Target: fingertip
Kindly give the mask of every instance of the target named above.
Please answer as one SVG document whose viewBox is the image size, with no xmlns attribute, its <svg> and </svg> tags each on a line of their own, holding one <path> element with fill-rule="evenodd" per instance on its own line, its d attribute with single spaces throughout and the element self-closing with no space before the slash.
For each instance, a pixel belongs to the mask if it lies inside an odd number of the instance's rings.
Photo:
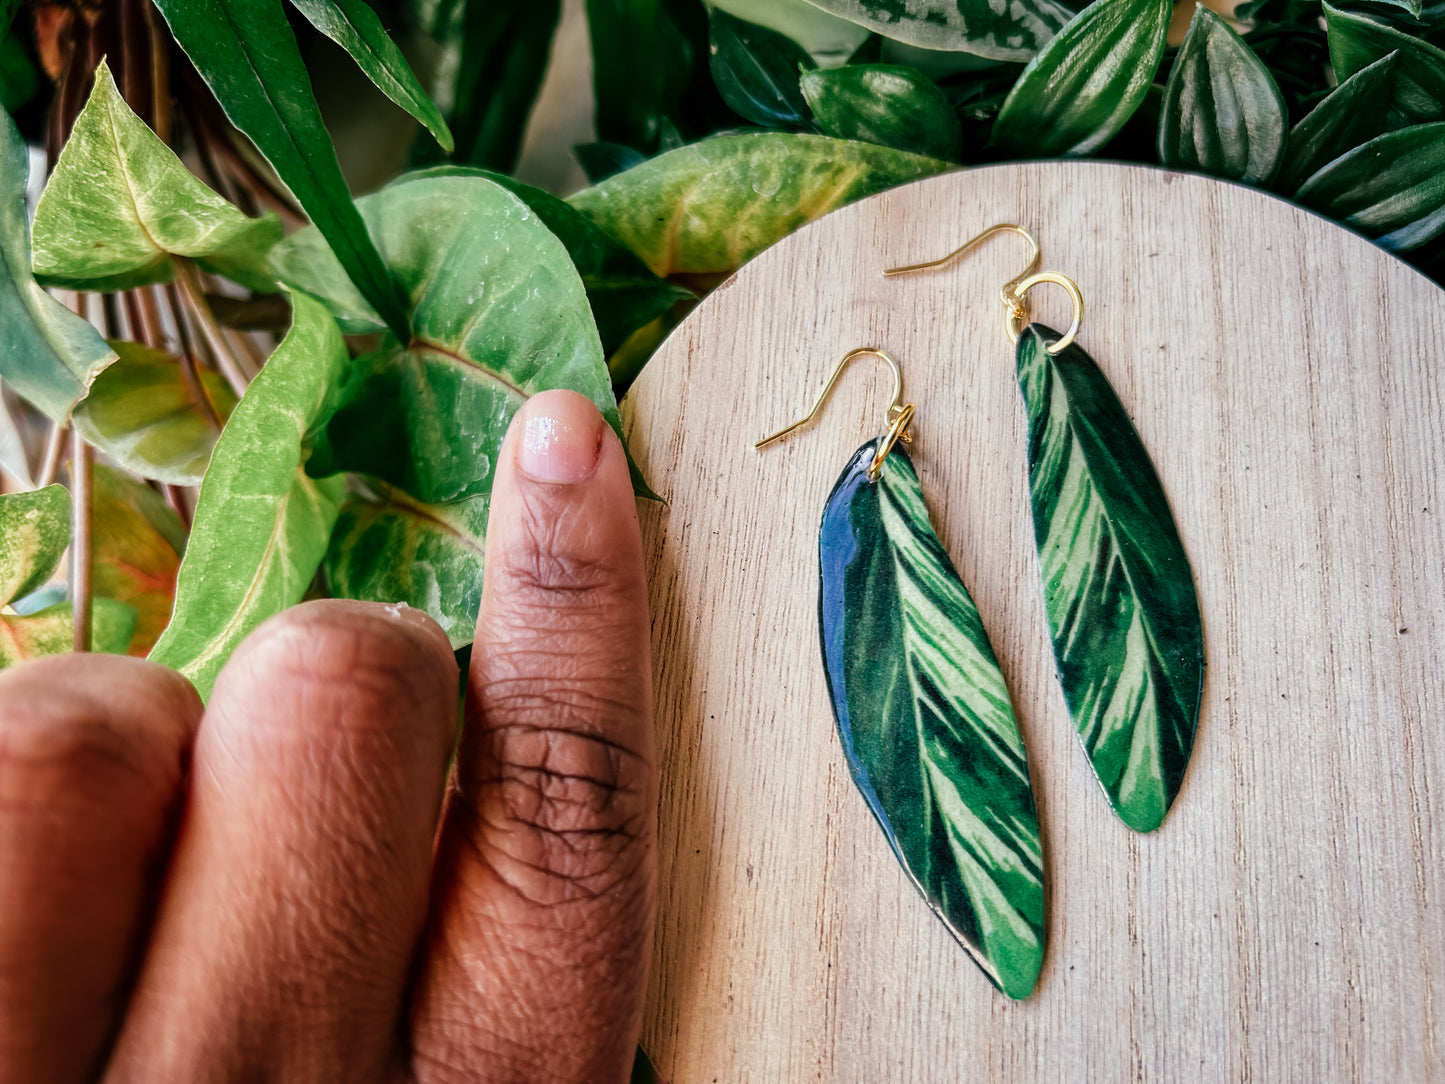
<svg viewBox="0 0 1445 1084">
<path fill-rule="evenodd" d="M 537 393 L 525 403 L 512 422 L 512 431 L 516 434 L 512 447 L 518 469 L 524 477 L 534 482 L 553 485 L 577 485 L 592 479 L 606 450 L 605 437 L 608 427 L 595 404 L 583 395 L 567 389 L 554 389 Z"/>
</svg>

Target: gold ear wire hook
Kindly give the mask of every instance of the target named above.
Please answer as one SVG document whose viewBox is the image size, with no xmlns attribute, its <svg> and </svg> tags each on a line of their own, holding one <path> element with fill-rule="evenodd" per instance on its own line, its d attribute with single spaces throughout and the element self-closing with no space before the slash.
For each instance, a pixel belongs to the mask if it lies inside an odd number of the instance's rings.
<svg viewBox="0 0 1445 1084">
<path fill-rule="evenodd" d="M 1028 318 L 1027 291 L 1045 281 L 1061 286 L 1067 291 L 1074 306 L 1074 318 L 1067 332 L 1055 342 L 1046 346 L 1048 353 L 1056 355 L 1075 341 L 1081 326 L 1084 310 L 1082 295 L 1074 282 L 1058 272 L 1037 272 L 1041 257 L 1038 242 L 1024 226 L 1011 223 L 1001 223 L 990 227 L 945 256 L 935 260 L 883 270 L 883 276 L 889 277 L 946 266 L 1000 232 L 1014 232 L 1023 237 L 1031 247 L 1029 262 L 1025 270 L 1002 286 L 1000 295 L 1008 311 L 1005 317 L 1005 329 L 1011 340 L 1016 343 Z"/>
<path fill-rule="evenodd" d="M 871 355 L 884 361 L 893 373 L 893 397 L 886 413 L 889 428 L 882 440 L 867 473 L 870 480 L 876 480 L 886 457 L 897 441 L 912 442 L 909 430 L 915 411 L 914 404 L 903 404 L 903 382 L 901 368 L 895 360 L 881 349 L 866 347 L 849 351 L 838 363 L 807 414 L 801 419 L 755 443 L 755 448 L 760 449 L 810 425 L 817 417 L 849 363 L 860 356 Z"/>
</svg>

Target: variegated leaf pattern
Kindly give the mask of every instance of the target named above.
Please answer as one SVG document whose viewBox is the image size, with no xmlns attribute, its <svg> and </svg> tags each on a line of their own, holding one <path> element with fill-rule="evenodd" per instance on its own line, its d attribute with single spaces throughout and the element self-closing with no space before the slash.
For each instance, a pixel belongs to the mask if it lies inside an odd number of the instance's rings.
<svg viewBox="0 0 1445 1084">
<path fill-rule="evenodd" d="M 1045 347 L 1061 336 L 1035 323 L 1020 336 L 1017 359 L 1018 376 L 1029 419 L 1028 454 L 1032 508 L 1046 610 L 1065 699 L 1096 774 L 1118 816 L 1134 831 L 1150 832 L 1162 822 L 1182 782 L 1194 738 L 1203 677 L 1203 634 L 1192 573 L 1159 479 L 1116 394 L 1091 357 L 1074 344 L 1052 357 Z"/>
<path fill-rule="evenodd" d="M 1015 722 L 1006 685 L 975 606 L 932 526 L 914 467 L 901 450 L 891 452 L 876 483 L 866 477 L 877 442 L 872 440 L 855 453 L 827 501 L 820 532 L 820 626 L 825 666 L 841 743 L 853 777 L 901 863 L 931 907 L 997 987 L 1013 998 L 1026 997 L 1035 987 L 1045 948 L 1043 873 L 1039 829 L 1024 746 Z"/>
</svg>

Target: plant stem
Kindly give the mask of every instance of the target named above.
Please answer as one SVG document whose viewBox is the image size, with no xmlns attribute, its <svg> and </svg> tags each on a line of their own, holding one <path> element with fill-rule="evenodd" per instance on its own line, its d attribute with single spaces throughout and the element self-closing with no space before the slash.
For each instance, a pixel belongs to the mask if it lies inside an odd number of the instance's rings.
<svg viewBox="0 0 1445 1084">
<path fill-rule="evenodd" d="M 194 277 L 194 269 L 185 261 L 177 258 L 175 282 L 179 285 L 184 304 L 184 317 L 192 318 L 204 338 L 218 369 L 230 385 L 238 398 L 243 395 L 248 384 L 248 379 L 236 358 L 219 325 L 215 320 Z"/>
<path fill-rule="evenodd" d="M 82 653 L 90 651 L 92 642 L 92 523 L 91 512 L 93 481 L 93 455 L 90 447 L 78 430 L 73 430 L 71 436 L 72 529 L 70 591 L 73 625 L 73 651 Z"/>
<path fill-rule="evenodd" d="M 67 425 L 53 424 L 50 429 L 44 454 L 35 478 L 37 488 L 42 488 L 53 483 L 58 473 L 60 464 L 66 445 Z"/>
</svg>

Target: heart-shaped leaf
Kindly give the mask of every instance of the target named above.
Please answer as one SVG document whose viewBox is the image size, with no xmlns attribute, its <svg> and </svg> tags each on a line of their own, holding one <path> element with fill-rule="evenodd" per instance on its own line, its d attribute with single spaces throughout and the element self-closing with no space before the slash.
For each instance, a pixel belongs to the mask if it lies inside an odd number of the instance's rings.
<svg viewBox="0 0 1445 1084">
<path fill-rule="evenodd" d="M 1074 17 L 1026 66 L 1003 103 L 994 126 L 993 141 L 1009 153 L 1039 157 L 1086 154 L 1102 146 L 1120 130 L 1144 100 L 1162 57 L 1172 8 L 1171 0 L 1096 0 Z"/>
<path fill-rule="evenodd" d="M 149 658 L 177 669 L 207 698 L 221 667 L 244 638 L 265 619 L 300 601 L 324 557 L 345 485 L 340 478 L 313 479 L 305 470 L 308 442 L 330 413 L 349 358 L 337 325 L 317 301 L 294 293 L 292 328 L 246 392 L 218 440 L 203 481 L 189 541 L 179 571 L 174 615 Z"/>
<path fill-rule="evenodd" d="M 790 127 L 803 123 L 808 115 L 808 107 L 799 86 L 799 73 L 817 67 L 812 57 L 799 45 L 781 33 L 741 20 L 717 7 L 709 15 L 710 66 L 713 79 L 727 105 L 744 118 L 765 127 Z"/>
<path fill-rule="evenodd" d="M 29 165 L 27 147 L 7 113 L 0 120 L 0 378 L 55 422 L 64 422 L 97 375 L 117 357 L 93 327 L 46 293 L 32 278 L 30 240 L 25 197 Z"/>
<path fill-rule="evenodd" d="M 72 650 L 73 626 L 71 602 L 62 602 L 26 616 L 0 614 L 0 669 L 36 658 L 68 653 Z M 92 604 L 91 650 L 98 653 L 125 654 L 131 643 L 137 619 L 135 608 L 122 602 L 97 597 Z"/>
<path fill-rule="evenodd" d="M 486 495 L 440 505 L 421 504 L 393 487 L 373 484 L 374 492 L 349 494 L 341 509 L 323 567 L 333 596 L 388 603 L 405 602 L 435 618 L 456 649 L 473 641 L 481 594 L 485 535 L 490 499 Z"/>
<path fill-rule="evenodd" d="M 75 408 L 74 423 L 90 442 L 122 466 L 140 476 L 176 485 L 199 485 L 222 426 L 236 405 L 236 398 L 226 381 L 211 369 L 185 368 L 177 357 L 136 343 L 112 342 L 120 359 L 96 379 L 88 396 Z"/>
<path fill-rule="evenodd" d="M 61 485 L 50 485 L 38 490 L 14 494 L 0 495 L 0 605 L 22 598 L 44 585 L 54 574 L 69 542 L 71 502 L 69 492 Z"/>
<path fill-rule="evenodd" d="M 1445 232 L 1445 121 L 1407 127 L 1376 137 L 1323 167 L 1303 183 L 1296 196 L 1298 201 L 1374 239 L 1379 245 L 1399 252 L 1415 248 Z"/>
<path fill-rule="evenodd" d="M 874 30 L 888 38 L 929 49 L 964 52 L 999 60 L 1027 60 L 1058 32 L 1071 17 L 1070 9 L 1052 0 L 1017 0 L 1008 4 L 991 3 L 987 0 L 950 0 L 945 4 L 932 0 L 808 0 L 821 9 Z"/>
<path fill-rule="evenodd" d="M 957 168 L 950 163 L 864 143 L 801 134 L 753 133 L 713 137 L 659 156 L 570 197 L 567 201 L 640 257 L 657 275 L 730 272 L 786 235 L 834 209 L 885 189 Z"/>
<path fill-rule="evenodd" d="M 133 606 L 137 615 L 128 653 L 143 657 L 149 652 L 171 617 L 177 573 L 185 545 L 185 528 L 180 519 L 154 489 L 102 464 L 95 464 L 92 510 L 93 552 L 92 576 L 95 594 Z"/>
<path fill-rule="evenodd" d="M 366 75 L 391 101 L 411 115 L 429 130 L 443 149 L 450 153 L 454 148 L 453 138 L 440 111 L 425 90 L 398 47 L 388 34 L 372 7 L 364 0 L 290 0 L 293 4 L 314 27 L 344 49 Z"/>
<path fill-rule="evenodd" d="M 1323 6 L 1332 66 L 1337 80 L 1342 83 L 1357 72 L 1393 52 L 1399 52 L 1398 67 L 1392 87 L 1392 97 L 1387 120 L 1392 128 L 1445 119 L 1445 52 L 1421 39 L 1353 12 L 1345 12 L 1326 2 Z"/>
<path fill-rule="evenodd" d="M 621 431 L 616 406 L 584 288 L 563 245 L 525 204 L 494 182 L 475 176 L 437 176 L 392 186 L 357 203 L 390 264 L 410 294 L 413 338 L 358 359 L 348 376 L 339 406 L 318 443 L 309 468 L 319 476 L 347 470 L 382 479 L 426 503 L 439 503 L 490 492 L 496 456 L 510 419 L 529 395 L 548 388 L 568 387 L 592 398 L 614 429 Z M 274 262 L 286 280 L 326 302 L 337 315 L 375 327 L 376 317 L 340 277 L 314 234 L 303 230 L 277 248 Z"/>
<path fill-rule="evenodd" d="M 1197 170 L 1255 185 L 1267 183 L 1278 169 L 1285 149 L 1288 118 L 1285 103 L 1272 75 L 1244 41 L 1219 15 L 1199 4 L 1177 56 L 1165 90 L 1158 126 L 1158 149 L 1162 165 Z"/>
<path fill-rule="evenodd" d="M 1399 52 L 1393 52 L 1356 72 L 1330 92 L 1290 133 L 1285 159 L 1275 183 L 1276 190 L 1293 195 L 1305 179 L 1348 151 L 1360 145 L 1383 129 L 1398 67 Z"/>
<path fill-rule="evenodd" d="M 960 121 L 944 93 L 917 69 L 901 65 L 860 64 L 804 73 L 799 86 L 822 130 L 829 136 L 878 144 L 938 159 L 955 160 L 961 155 L 963 138 Z"/>
<path fill-rule="evenodd" d="M 311 86 L 308 74 L 280 0 L 155 0 L 175 39 L 215 95 L 230 121 L 254 143 L 327 241 L 348 276 L 395 335 L 406 337 L 404 296 L 381 259 L 353 203 Z"/>
<path fill-rule="evenodd" d="M 283 236 L 280 220 L 273 214 L 251 220 L 200 181 L 126 104 L 104 61 L 97 70 L 91 97 L 78 117 L 38 205 L 33 230 L 34 272 L 41 283 L 81 290 L 114 291 L 173 279 L 172 254 L 193 258 L 253 289 L 275 289 L 265 269 L 265 253 Z"/>
</svg>

